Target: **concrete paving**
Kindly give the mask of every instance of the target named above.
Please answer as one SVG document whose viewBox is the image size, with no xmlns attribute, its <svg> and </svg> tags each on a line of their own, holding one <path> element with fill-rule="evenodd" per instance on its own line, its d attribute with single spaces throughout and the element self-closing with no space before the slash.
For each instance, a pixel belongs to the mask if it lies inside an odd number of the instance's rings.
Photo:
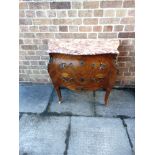
<svg viewBox="0 0 155 155">
<path fill-rule="evenodd" d="M 92 118 L 80 117 L 73 117 L 71 120 L 71 132 L 69 144 L 68 155 L 131 155 L 132 153 L 127 136 L 121 121 L 120 119 L 102 118 L 96 118 L 90 117 Z"/>
<path fill-rule="evenodd" d="M 126 89 L 113 89 L 110 95 L 109 100 L 109 104 L 106 108 L 103 104 L 104 91 L 96 91 L 95 95 L 94 97 L 93 92 L 83 92 L 79 93 L 71 91 L 67 89 L 62 89 L 63 103 L 58 105 L 58 99 L 56 94 L 51 85 L 34 85 L 20 85 L 20 141 L 19 139 L 20 147 L 20 155 L 90 155 L 129 155 L 134 154 L 135 146 L 134 129 L 135 131 L 134 121 L 135 111 L 134 113 L 135 104 L 134 91 Z"/>
<path fill-rule="evenodd" d="M 135 119 L 125 119 L 125 123 L 126 123 L 129 136 L 131 140 L 131 142 L 133 146 L 133 150 L 135 150 Z"/>
<path fill-rule="evenodd" d="M 23 115 L 20 121 L 20 132 L 19 136 L 20 136 L 19 142 L 20 146 L 20 155 L 63 155 L 65 150 L 66 144 L 65 145 L 66 136 L 66 132 L 70 121 L 69 117 L 48 117 L 44 116 L 41 117 L 37 115 L 36 116 L 32 115 L 28 116 L 29 115 Z"/>
<path fill-rule="evenodd" d="M 20 85 L 19 88 L 19 111 L 21 112 L 25 112 L 40 113 L 44 111 L 47 106 L 47 105 L 49 101 L 50 96 L 52 92 L 53 86 L 49 84 L 50 85 L 41 84 L 37 84 L 35 85 Z"/>
<path fill-rule="evenodd" d="M 89 116 L 93 116 L 94 114 L 94 101 L 93 92 L 90 91 L 86 92 L 76 92 L 66 89 L 62 89 L 61 91 L 63 99 L 63 102 L 60 104 L 58 104 L 58 98 L 55 91 L 54 90 L 53 99 L 49 102 L 51 102 L 50 112 L 54 112 L 60 114 L 64 113 L 62 114 L 76 115 Z"/>
<path fill-rule="evenodd" d="M 135 101 L 134 92 L 131 90 L 125 90 L 113 89 L 109 97 L 108 107 L 107 105 L 106 107 L 102 104 L 104 104 L 104 100 L 103 102 L 105 91 L 96 91 L 95 100 L 95 108 L 96 114 L 97 116 L 114 117 L 121 115 L 128 117 L 135 117 Z"/>
</svg>

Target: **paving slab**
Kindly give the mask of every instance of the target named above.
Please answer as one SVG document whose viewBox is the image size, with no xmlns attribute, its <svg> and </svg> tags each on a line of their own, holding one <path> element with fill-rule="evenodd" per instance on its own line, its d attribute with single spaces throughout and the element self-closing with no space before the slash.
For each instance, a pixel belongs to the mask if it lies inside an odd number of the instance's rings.
<svg viewBox="0 0 155 155">
<path fill-rule="evenodd" d="M 62 89 L 61 91 L 63 99 L 62 98 L 63 102 L 60 104 L 58 104 L 58 98 L 55 91 L 54 90 L 53 99 L 51 101 L 51 105 L 50 110 L 51 112 L 55 112 L 60 114 L 64 113 L 62 114 L 79 115 L 86 116 L 90 116 L 94 115 L 94 101 L 93 92 L 91 91 L 86 91 L 78 92 L 72 91 L 68 89 Z"/>
<path fill-rule="evenodd" d="M 70 118 L 68 117 L 55 117 L 45 116 L 43 117 L 35 115 L 29 115 L 24 114 L 21 119 L 20 122 L 20 134 L 19 132 L 20 140 L 19 138 L 20 155 L 63 155 L 65 150 L 66 144 L 65 146 L 66 133 L 70 120 Z"/>
<path fill-rule="evenodd" d="M 26 85 L 20 85 L 19 88 L 19 111 L 22 112 L 27 112 L 38 113 L 42 113 L 45 109 L 48 104 L 50 96 L 52 92 L 53 87 L 51 86 L 53 85 L 38 84 L 34 84 L 30 85 L 24 84 Z"/>
<path fill-rule="evenodd" d="M 135 119 L 124 119 L 125 123 L 127 124 L 127 128 L 129 135 L 130 138 L 133 146 L 133 150 L 135 150 Z"/>
<path fill-rule="evenodd" d="M 96 115 L 110 117 L 114 117 L 119 115 L 123 115 L 129 117 L 135 117 L 135 99 L 134 92 L 131 90 L 129 90 L 113 89 L 109 97 L 109 102 L 108 106 L 104 106 L 103 103 L 104 103 L 103 101 L 105 93 L 105 91 L 96 91 L 95 101 L 95 105 Z"/>
<path fill-rule="evenodd" d="M 72 117 L 71 120 L 71 131 L 68 150 L 68 155 L 132 155 L 132 151 L 129 142 L 126 132 L 121 120 L 117 118 L 113 118 L 91 117 Z"/>
</svg>

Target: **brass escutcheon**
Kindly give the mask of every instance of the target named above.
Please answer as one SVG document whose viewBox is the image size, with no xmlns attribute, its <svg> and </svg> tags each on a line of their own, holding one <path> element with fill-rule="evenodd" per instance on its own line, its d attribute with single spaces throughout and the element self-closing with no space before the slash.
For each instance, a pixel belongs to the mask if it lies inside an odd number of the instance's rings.
<svg viewBox="0 0 155 155">
<path fill-rule="evenodd" d="M 61 63 L 60 66 L 61 69 L 64 69 L 66 67 L 66 63 Z"/>
</svg>

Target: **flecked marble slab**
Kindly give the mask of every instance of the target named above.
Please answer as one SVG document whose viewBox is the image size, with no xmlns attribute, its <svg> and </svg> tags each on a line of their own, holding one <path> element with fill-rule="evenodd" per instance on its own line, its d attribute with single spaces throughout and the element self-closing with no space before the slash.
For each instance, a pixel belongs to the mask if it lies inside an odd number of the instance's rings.
<svg viewBox="0 0 155 155">
<path fill-rule="evenodd" d="M 78 55 L 89 55 L 106 54 L 119 54 L 119 52 L 117 49 L 119 45 L 119 40 L 113 39 L 51 39 L 48 44 L 49 48 L 47 52 L 50 53 L 59 53 L 63 54 Z"/>
</svg>

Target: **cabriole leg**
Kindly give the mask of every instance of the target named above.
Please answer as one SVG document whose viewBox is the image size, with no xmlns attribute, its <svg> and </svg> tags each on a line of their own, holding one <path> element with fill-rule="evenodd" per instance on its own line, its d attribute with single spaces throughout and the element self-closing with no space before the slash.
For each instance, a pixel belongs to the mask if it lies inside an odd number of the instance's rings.
<svg viewBox="0 0 155 155">
<path fill-rule="evenodd" d="M 108 104 L 108 99 L 111 91 L 112 90 L 108 88 L 107 90 L 106 88 L 105 98 L 104 96 L 105 106 L 109 105 Z"/>
<path fill-rule="evenodd" d="M 62 103 L 62 99 L 60 87 L 55 87 L 55 89 L 57 93 L 59 101 L 58 103 L 60 103 L 58 104 Z"/>
</svg>

